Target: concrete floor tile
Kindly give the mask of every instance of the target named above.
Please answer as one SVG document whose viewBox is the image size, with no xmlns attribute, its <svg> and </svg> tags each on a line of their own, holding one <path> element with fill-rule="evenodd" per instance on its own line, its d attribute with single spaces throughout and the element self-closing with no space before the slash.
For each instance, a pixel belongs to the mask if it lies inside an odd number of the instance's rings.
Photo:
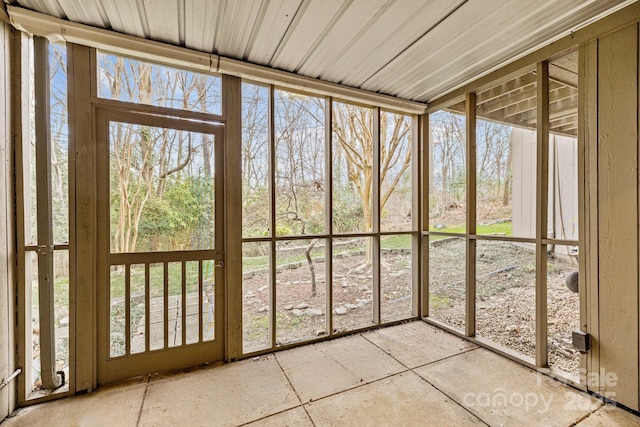
<svg viewBox="0 0 640 427">
<path fill-rule="evenodd" d="M 411 372 L 406 372 L 304 405 L 316 426 L 401 426 L 405 427 L 416 426 L 426 427 L 431 426 L 454 426 L 458 427 L 484 425 L 481 421 Z"/>
<path fill-rule="evenodd" d="M 576 425 L 576 427 L 623 427 L 640 426 L 640 417 L 620 408 L 610 405 L 604 405 L 598 410 L 591 414 L 585 419 Z"/>
<path fill-rule="evenodd" d="M 159 426 L 174 425 L 197 426 L 235 426 L 256 420 L 295 407 L 300 403 L 273 356 L 269 355 L 255 360 L 247 360 L 218 367 L 197 370 L 187 373 L 161 377 L 150 382 L 140 420 L 140 426 Z"/>
<path fill-rule="evenodd" d="M 362 378 L 359 378 L 323 351 L 319 345 L 311 345 L 280 352 L 276 354 L 277 359 L 302 402 L 313 400 L 335 393 L 346 390 L 364 382 Z"/>
<path fill-rule="evenodd" d="M 404 366 L 372 343 L 359 335 L 355 335 L 318 344 L 317 345 L 327 356 L 335 360 L 355 376 L 366 383 L 394 374 L 407 370 Z"/>
<path fill-rule="evenodd" d="M 290 381 L 303 402 L 307 402 L 394 374 L 407 370 L 403 366 L 370 342 L 358 335 L 354 335 L 335 340 L 277 353 L 277 358 Z"/>
<path fill-rule="evenodd" d="M 601 406 L 602 402 L 556 381 L 485 349 L 479 349 L 415 369 L 416 373 L 463 405 L 480 418 L 492 426 L 510 425 L 545 426 L 570 426 Z"/>
<path fill-rule="evenodd" d="M 244 427 L 313 427 L 313 424 L 306 412 L 301 406 L 293 409 L 274 415 L 246 425 Z"/>
<path fill-rule="evenodd" d="M 1 426 L 5 427 L 29 426 L 66 427 L 70 426 L 105 427 L 116 426 L 121 427 L 136 426 L 146 387 L 146 380 L 142 381 L 127 382 L 99 388 L 94 392 L 24 408 L 18 411 L 16 415 L 6 420 Z"/>
<path fill-rule="evenodd" d="M 413 322 L 380 329 L 362 334 L 365 338 L 375 344 L 390 355 L 408 367 L 413 368 L 473 349 L 477 346 L 443 331 L 420 320 Z"/>
</svg>

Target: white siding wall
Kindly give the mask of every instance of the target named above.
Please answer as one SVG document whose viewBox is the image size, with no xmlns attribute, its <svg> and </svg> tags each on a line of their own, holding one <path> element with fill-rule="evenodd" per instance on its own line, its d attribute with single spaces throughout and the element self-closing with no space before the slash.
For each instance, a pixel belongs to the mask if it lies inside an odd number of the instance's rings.
<svg viewBox="0 0 640 427">
<path fill-rule="evenodd" d="M 549 142 L 549 191 L 548 237 L 567 240 L 578 240 L 578 183 L 577 138 L 554 135 L 550 135 Z M 536 132 L 515 127 L 512 134 L 513 142 L 513 235 L 520 237 L 534 237 L 536 225 L 535 220 L 536 188 L 536 165 L 534 161 L 536 154 Z M 563 246 L 556 249 L 565 249 Z"/>
</svg>

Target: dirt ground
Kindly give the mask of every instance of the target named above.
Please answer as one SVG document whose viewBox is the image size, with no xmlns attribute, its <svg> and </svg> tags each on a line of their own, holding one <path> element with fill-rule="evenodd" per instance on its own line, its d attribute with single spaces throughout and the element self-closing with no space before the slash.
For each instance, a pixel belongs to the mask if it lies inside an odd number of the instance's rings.
<svg viewBox="0 0 640 427">
<path fill-rule="evenodd" d="M 531 248 L 524 245 L 497 241 L 479 241 L 477 245 L 477 313 L 476 322 L 478 335 L 528 356 L 535 357 L 535 254 Z M 326 265 L 323 261 L 314 263 L 318 293 L 312 297 L 310 271 L 306 263 L 280 269 L 276 276 L 276 346 L 316 337 L 327 333 L 326 316 L 327 311 L 325 269 Z M 571 331 L 579 329 L 579 296 L 565 287 L 564 280 L 568 273 L 577 270 L 577 263 L 573 258 L 558 254 L 548 258 L 548 327 L 550 365 L 572 374 L 578 374 L 579 353 L 571 347 Z M 460 329 L 464 329 L 465 265 L 464 239 L 454 238 L 433 242 L 430 251 L 430 315 Z M 372 270 L 364 261 L 363 253 L 334 259 L 333 320 L 333 331 L 353 330 L 373 323 L 372 288 Z M 383 322 L 411 317 L 411 271 L 409 250 L 382 254 L 381 283 L 381 310 Z M 269 344 L 269 297 L 268 275 L 264 273 L 245 278 L 243 287 L 244 303 L 243 314 L 244 348 L 246 352 L 267 348 Z"/>
<path fill-rule="evenodd" d="M 327 333 L 326 263 L 322 260 L 314 262 L 317 292 L 314 297 L 311 292 L 311 276 L 308 264 L 304 262 L 280 269 L 276 276 L 276 346 L 316 337 Z M 334 258 L 333 265 L 334 288 L 333 293 L 333 331 L 338 332 L 346 331 L 373 324 L 373 272 L 371 266 L 367 265 L 363 253 Z M 381 314 L 383 322 L 411 317 L 411 251 L 398 249 L 381 254 Z M 269 281 L 268 274 L 258 274 L 243 280 L 243 312 L 244 350 L 247 352 L 268 347 L 269 341 Z"/>
<path fill-rule="evenodd" d="M 493 241 L 478 241 L 477 246 L 476 287 L 476 334 L 530 357 L 535 357 L 535 254 L 531 248 L 521 244 Z M 568 290 L 564 282 L 567 274 L 577 270 L 577 262 L 572 258 L 561 254 L 558 247 L 558 254 L 548 256 L 547 268 L 548 340 L 550 365 L 572 374 L 578 375 L 579 353 L 572 348 L 571 333 L 579 328 L 579 294 Z M 430 296 L 431 300 L 430 315 L 460 329 L 464 329 L 464 260 L 465 248 L 463 239 L 456 238 L 433 242 L 430 254 Z"/>
</svg>

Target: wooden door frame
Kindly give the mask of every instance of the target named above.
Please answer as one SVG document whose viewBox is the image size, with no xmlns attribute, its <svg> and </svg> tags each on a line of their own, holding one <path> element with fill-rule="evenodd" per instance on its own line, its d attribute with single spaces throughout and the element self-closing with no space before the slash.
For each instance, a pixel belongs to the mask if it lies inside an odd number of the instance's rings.
<svg viewBox="0 0 640 427">
<path fill-rule="evenodd" d="M 216 311 L 215 334 L 215 342 L 204 342 L 168 348 L 114 358 L 110 358 L 109 319 L 109 312 L 106 301 L 110 301 L 108 285 L 109 281 L 110 257 L 111 257 L 109 231 L 109 124 L 115 121 L 125 123 L 144 125 L 215 135 L 216 205 L 216 236 L 215 248 L 209 251 L 216 260 L 221 259 L 224 265 L 225 232 L 224 179 L 224 152 L 225 148 L 224 127 L 220 122 L 206 122 L 185 120 L 180 118 L 155 115 L 122 107 L 102 106 L 95 109 L 96 164 L 97 190 L 97 274 L 96 293 L 98 302 L 96 307 L 97 321 L 97 383 L 103 384 L 117 380 L 148 373 L 166 371 L 199 364 L 224 360 L 226 345 L 226 290 L 224 268 L 215 268 L 215 283 L 222 283 L 222 287 L 216 287 L 216 306 L 221 312 Z"/>
</svg>

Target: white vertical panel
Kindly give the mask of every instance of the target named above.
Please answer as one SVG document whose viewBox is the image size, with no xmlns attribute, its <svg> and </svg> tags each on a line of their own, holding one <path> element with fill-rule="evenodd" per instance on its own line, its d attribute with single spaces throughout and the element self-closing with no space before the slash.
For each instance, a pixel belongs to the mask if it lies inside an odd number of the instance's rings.
<svg viewBox="0 0 640 427">
<path fill-rule="evenodd" d="M 536 158 L 536 132 L 529 130 L 514 127 L 512 131 L 513 155 L 513 165 L 512 170 L 519 172 L 513 174 L 512 203 L 512 235 L 520 237 L 534 237 L 536 232 L 535 211 L 536 201 L 535 197 L 536 191 L 536 162 L 531 160 Z"/>
</svg>

